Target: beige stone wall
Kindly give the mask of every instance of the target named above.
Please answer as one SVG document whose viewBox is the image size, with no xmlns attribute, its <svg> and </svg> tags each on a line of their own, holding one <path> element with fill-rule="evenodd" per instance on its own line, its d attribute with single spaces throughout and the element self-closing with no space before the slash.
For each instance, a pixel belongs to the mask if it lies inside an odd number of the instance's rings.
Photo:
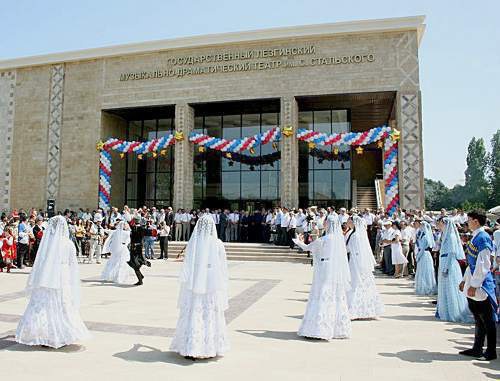
<svg viewBox="0 0 500 381">
<path fill-rule="evenodd" d="M 179 50 L 106 59 L 104 77 L 103 108 L 162 104 L 190 103 L 242 99 L 306 95 L 312 95 L 391 90 L 398 90 L 408 74 L 401 70 L 399 57 L 403 54 L 407 54 L 407 47 L 402 45 L 400 39 L 410 33 L 416 40 L 416 32 L 393 32 L 367 35 L 353 35 L 307 39 L 290 39 L 283 41 L 238 44 Z M 329 65 L 240 72 L 207 74 L 173 78 L 120 81 L 120 73 L 137 72 L 169 67 L 166 63 L 168 58 L 228 51 L 232 52 L 250 49 L 283 48 L 297 46 L 315 46 L 315 54 L 296 58 L 341 56 L 355 54 L 374 54 L 375 61 L 356 64 Z M 275 58 L 263 58 L 256 61 L 270 62 Z"/>
<path fill-rule="evenodd" d="M 94 147 L 99 139 L 108 137 L 106 120 L 101 115 L 101 110 L 112 108 L 172 104 L 187 105 L 199 102 L 269 98 L 292 99 L 296 96 L 381 91 L 397 91 L 404 89 L 404 94 L 419 93 L 417 32 L 391 32 L 376 34 L 305 38 L 253 43 L 235 44 L 169 51 L 80 62 L 65 63 L 63 116 L 60 142 L 61 146 L 58 208 L 96 207 L 98 194 L 98 153 Z M 18 70 L 17 78 L 12 176 L 12 207 L 44 207 L 46 199 L 47 149 L 50 75 L 51 65 Z M 283 63 L 306 58 L 374 54 L 374 62 L 272 69 L 196 75 L 183 77 L 120 81 L 120 73 L 167 68 L 167 58 L 218 52 L 233 52 L 251 49 L 287 48 L 297 46 L 314 46 L 315 53 L 304 57 L 280 58 Z M 411 178 L 423 182 L 421 156 L 419 152 L 417 171 Z M 419 188 L 412 195 L 411 205 L 418 204 L 423 190 Z M 176 202 L 188 205 L 189 194 L 173 196 Z M 412 128 L 408 122 L 403 130 L 402 149 L 406 153 L 404 135 Z M 282 193 L 282 197 L 292 204 L 298 195 L 292 193 L 286 196 Z M 420 102 L 417 102 L 418 131 L 421 135 Z M 410 166 L 402 157 L 401 167 L 403 171 Z M 404 121 L 399 115 L 398 123 L 414 119 L 406 114 Z M 256 61 L 269 62 L 277 58 L 261 58 Z M 122 192 L 113 185 L 113 196 Z M 119 170 L 119 164 L 114 172 L 116 177 Z M 408 106 L 405 111 L 410 114 Z"/>
<path fill-rule="evenodd" d="M 49 101 L 50 66 L 43 66 L 17 70 L 15 103 L 16 105 L 14 123 L 14 143 L 12 153 L 13 157 L 11 165 L 12 171 L 11 200 L 11 207 L 29 209 L 30 207 L 45 208 L 46 204 L 47 149 Z"/>
<path fill-rule="evenodd" d="M 98 200 L 98 173 L 99 155 L 96 149 L 96 142 L 101 139 L 101 101 L 100 97 L 102 82 L 103 61 L 89 61 L 87 62 L 66 64 L 63 119 L 61 143 L 60 189 L 57 204 L 59 208 L 96 208 Z"/>
</svg>

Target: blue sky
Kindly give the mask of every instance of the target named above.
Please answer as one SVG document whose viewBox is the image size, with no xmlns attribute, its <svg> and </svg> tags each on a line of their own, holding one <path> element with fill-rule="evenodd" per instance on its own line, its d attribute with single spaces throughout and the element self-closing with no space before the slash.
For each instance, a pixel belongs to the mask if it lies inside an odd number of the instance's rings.
<svg viewBox="0 0 500 381">
<path fill-rule="evenodd" d="M 0 59 L 126 43 L 193 35 L 307 24 L 416 15 L 427 15 L 427 29 L 420 48 L 420 74 L 423 103 L 424 153 L 425 175 L 449 185 L 463 182 L 467 144 L 473 136 L 485 138 L 489 150 L 489 141 L 494 132 L 500 128 L 498 116 L 500 109 L 500 28 L 498 20 L 500 13 L 500 0 L 465 1 L 457 0 L 432 1 L 422 0 L 405 1 L 369 0 L 361 1 L 311 0 L 303 1 L 253 0 L 249 1 L 201 0 L 168 1 L 152 0 L 131 1 L 123 0 L 96 1 L 54 0 L 37 1 L 18 0 L 14 1 L 0 0 L 0 7 L 4 16 L 0 25 Z"/>
</svg>

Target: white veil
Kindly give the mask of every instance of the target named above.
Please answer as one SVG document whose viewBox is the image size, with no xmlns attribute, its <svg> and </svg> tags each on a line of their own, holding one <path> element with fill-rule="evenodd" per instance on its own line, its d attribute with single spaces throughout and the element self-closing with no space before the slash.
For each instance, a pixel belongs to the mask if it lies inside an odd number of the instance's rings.
<svg viewBox="0 0 500 381">
<path fill-rule="evenodd" d="M 353 234 L 352 241 L 354 252 L 351 252 L 350 260 L 355 262 L 361 273 L 365 274 L 369 272 L 373 272 L 376 264 L 371 247 L 369 241 L 366 228 L 366 224 L 363 218 L 356 215 L 352 217 L 355 228 L 355 232 Z"/>
<path fill-rule="evenodd" d="M 127 244 L 130 243 L 130 231 L 124 229 L 125 225 L 125 221 L 121 221 L 108 239 L 110 240 L 109 244 L 109 250 L 112 254 L 115 253 L 119 253 L 123 248 L 123 244 Z"/>
<path fill-rule="evenodd" d="M 180 279 L 184 289 L 190 291 L 195 294 L 205 294 L 209 292 L 224 292 L 227 296 L 227 265 L 224 247 L 222 243 L 218 238 L 215 224 L 213 218 L 208 214 L 204 214 L 197 222 L 191 237 L 187 245 L 183 268 L 181 272 Z"/>
<path fill-rule="evenodd" d="M 345 289 L 349 289 L 351 280 L 350 272 L 347 255 L 347 251 L 341 227 L 340 220 L 337 215 L 336 217 L 330 219 L 330 225 L 328 228 L 328 232 L 324 238 L 322 250 L 329 258 L 330 267 L 325 275 L 328 281 L 330 281 L 334 284 L 341 284 Z"/>
<path fill-rule="evenodd" d="M 55 216 L 50 219 L 47 227 L 44 232 L 33 267 L 27 282 L 26 292 L 29 296 L 34 290 L 43 288 L 47 289 L 60 290 L 67 286 L 71 286 L 71 295 L 73 304 L 78 308 L 80 298 L 79 294 L 80 288 L 80 281 L 77 261 L 76 258 L 76 249 L 69 237 L 69 232 L 66 220 L 63 216 Z M 64 283 L 62 271 L 66 271 L 63 267 L 63 263 L 68 265 L 69 269 L 69 285 Z"/>
</svg>

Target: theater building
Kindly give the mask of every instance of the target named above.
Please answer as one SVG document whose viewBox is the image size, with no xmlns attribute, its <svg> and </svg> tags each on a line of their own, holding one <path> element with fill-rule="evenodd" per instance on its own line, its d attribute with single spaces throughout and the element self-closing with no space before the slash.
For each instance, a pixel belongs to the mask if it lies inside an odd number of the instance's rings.
<svg viewBox="0 0 500 381">
<path fill-rule="evenodd" d="M 225 207 L 251 209 L 279 204 L 291 207 L 310 205 L 364 206 L 388 203 L 387 196 L 404 208 L 423 208 L 422 126 L 418 49 L 425 28 L 423 16 L 300 26 L 180 38 L 12 59 L 0 61 L 0 209 L 45 207 L 48 200 L 55 200 L 57 209 L 95 208 L 104 201 L 117 207 L 147 205 L 183 207 Z M 361 146 L 358 132 L 368 139 L 374 128 L 388 126 L 398 142 L 395 156 L 385 157 L 383 143 L 373 141 Z M 324 145 L 300 139 L 299 131 L 319 132 L 331 138 L 339 134 L 350 134 L 351 144 Z M 234 150 L 238 142 L 243 143 L 253 136 L 268 136 L 274 136 L 265 144 L 255 144 L 249 150 Z M 194 143 L 193 136 L 213 137 L 212 142 L 226 142 L 227 151 Z M 397 172 L 388 175 L 384 161 L 392 158 Z M 396 191 L 388 195 L 384 186 L 395 186 Z M 113 141 L 118 142 L 120 150 L 108 149 Z"/>
</svg>

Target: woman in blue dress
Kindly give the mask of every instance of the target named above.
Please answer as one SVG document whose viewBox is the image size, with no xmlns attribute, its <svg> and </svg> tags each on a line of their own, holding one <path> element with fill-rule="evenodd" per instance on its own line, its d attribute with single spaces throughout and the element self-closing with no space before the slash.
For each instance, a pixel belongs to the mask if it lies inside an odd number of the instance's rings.
<svg viewBox="0 0 500 381">
<path fill-rule="evenodd" d="M 417 252 L 416 257 L 417 267 L 415 275 L 415 287 L 417 295 L 434 295 L 436 292 L 436 282 L 433 259 L 431 253 L 431 251 L 435 244 L 431 227 L 429 223 L 425 221 L 415 221 L 415 227 L 418 229 L 416 235 Z"/>
<path fill-rule="evenodd" d="M 458 260 L 466 259 L 458 231 L 452 218 L 444 218 L 439 220 L 438 227 L 442 231 L 440 253 L 438 280 L 438 295 L 436 317 L 441 320 L 453 322 L 459 322 L 468 323 L 473 322 L 472 316 L 469 310 L 466 298 L 459 290 L 459 285 L 462 280 L 462 275 Z"/>
</svg>

